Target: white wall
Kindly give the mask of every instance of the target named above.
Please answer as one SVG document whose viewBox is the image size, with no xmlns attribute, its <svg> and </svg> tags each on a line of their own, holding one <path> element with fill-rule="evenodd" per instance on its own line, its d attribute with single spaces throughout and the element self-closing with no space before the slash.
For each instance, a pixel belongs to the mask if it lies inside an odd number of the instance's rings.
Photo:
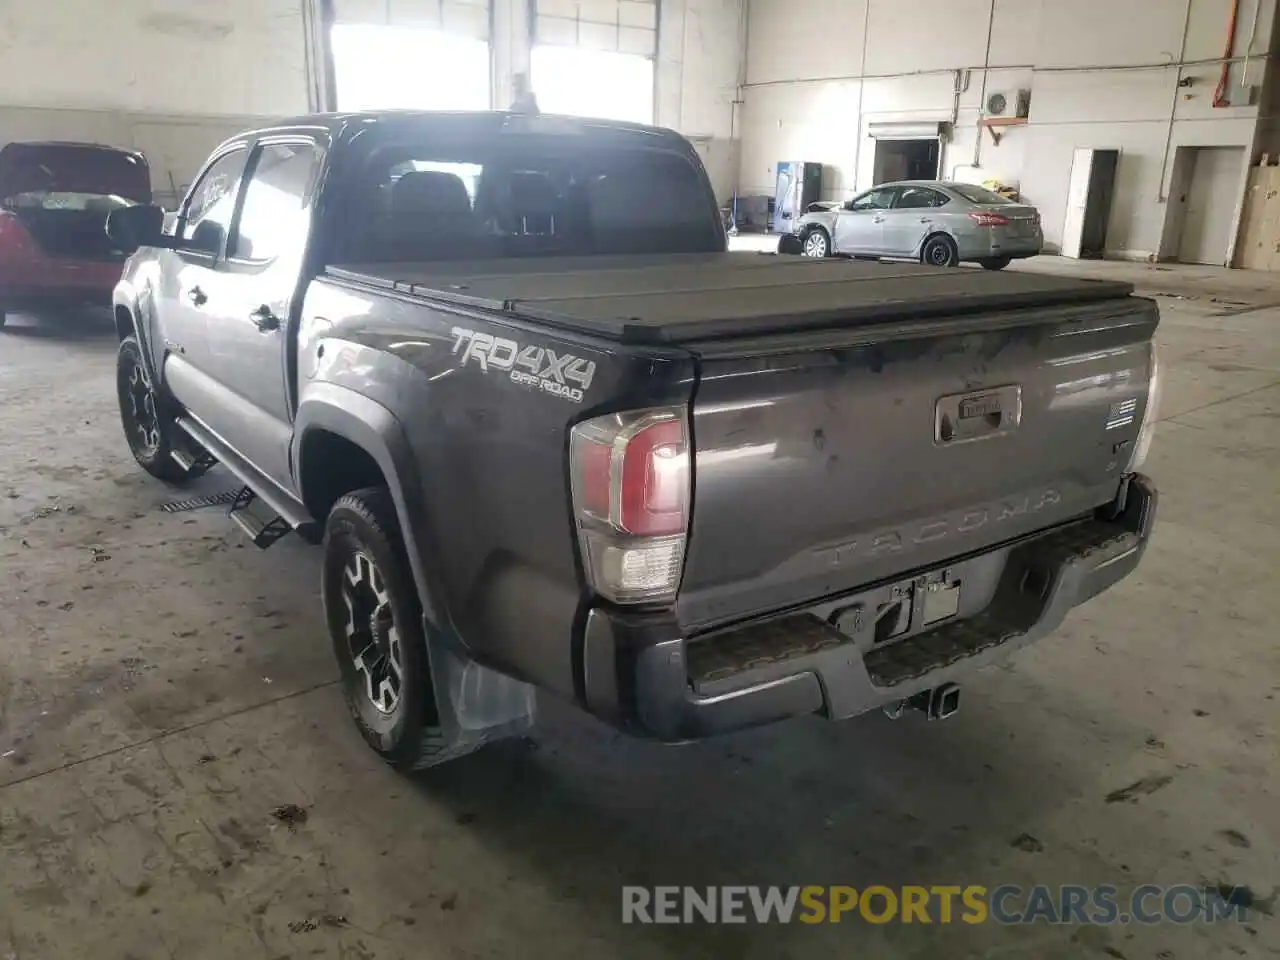
<svg viewBox="0 0 1280 960">
<path fill-rule="evenodd" d="M 721 202 L 728 202 L 737 179 L 738 155 L 739 86 L 743 78 L 746 0 L 662 0 L 660 7 L 658 60 L 656 74 L 656 123 L 679 131 L 692 139 L 702 157 Z"/>
<path fill-rule="evenodd" d="M 213 147 L 231 134 L 274 118 L 309 112 L 310 76 L 303 7 L 313 0 L 0 0 L 0 145 L 11 140 L 56 139 L 86 140 L 145 151 L 151 164 L 158 200 L 168 202 L 187 185 Z M 743 60 L 744 0 L 662 0 L 655 84 L 656 121 L 693 137 L 724 200 L 737 180 L 736 100 Z M 337 0 L 340 19 L 386 22 L 388 8 L 394 23 L 442 24 L 472 35 L 483 32 L 493 45 L 493 105 L 504 109 L 514 98 L 514 75 L 529 70 L 529 0 L 492 0 L 492 18 L 482 0 Z"/>
<path fill-rule="evenodd" d="M 1241 0 L 1235 55 L 1244 56 L 1256 11 L 1258 22 L 1251 65 L 1231 67 L 1230 108 L 1211 107 L 1219 66 L 1191 62 L 1222 57 L 1232 0 L 951 0 L 749 0 L 747 64 L 739 184 L 743 193 L 771 193 L 777 160 L 804 160 L 824 162 L 827 198 L 842 198 L 871 185 L 874 142 L 866 133 L 869 122 L 907 120 L 954 123 L 944 155 L 944 175 L 979 182 L 991 177 L 1016 186 L 1042 211 L 1048 244 L 1060 242 L 1072 152 L 1077 146 L 1114 147 L 1123 151 L 1107 241 L 1111 253 L 1145 259 L 1159 251 L 1166 210 L 1164 193 L 1177 145 L 1252 146 L 1259 113 L 1239 84 L 1261 85 L 1276 0 Z M 985 91 L 1028 88 L 1033 92 L 1028 125 L 1004 129 L 999 147 L 977 127 Z M 1193 78 L 1191 87 L 1178 88 L 1179 78 Z M 1243 194 L 1244 165 L 1236 194 Z"/>
<path fill-rule="evenodd" d="M 83 0 L 28 0 L 0 5 L 0 143 L 24 139 L 64 139 L 87 140 L 144 150 L 151 162 L 156 190 L 163 201 L 173 184 L 185 184 L 209 151 L 223 138 L 266 117 L 306 111 L 307 91 L 301 0 L 224 0 L 216 5 L 200 0 L 116 0 L 88 3 Z"/>
</svg>

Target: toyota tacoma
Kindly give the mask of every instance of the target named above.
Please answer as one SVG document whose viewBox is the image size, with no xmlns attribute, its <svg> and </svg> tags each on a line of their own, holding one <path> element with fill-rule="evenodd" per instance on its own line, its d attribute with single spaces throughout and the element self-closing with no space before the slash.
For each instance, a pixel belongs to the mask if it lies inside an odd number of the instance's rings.
<svg viewBox="0 0 1280 960">
<path fill-rule="evenodd" d="M 646 127 L 518 113 L 362 113 L 304 118 L 235 137 L 216 149 L 173 218 L 145 205 L 115 211 L 108 228 L 117 245 L 133 252 L 115 293 L 121 421 L 134 458 L 155 477 L 181 484 L 220 463 L 243 487 L 230 513 L 260 547 L 292 532 L 323 546 L 323 607 L 351 713 L 370 746 L 402 770 L 432 765 L 529 726 L 539 688 L 633 734 L 677 742 L 807 714 L 839 719 L 912 705 L 935 719 L 954 713 L 963 676 L 1058 628 L 1069 610 L 1119 581 L 1138 564 L 1152 529 L 1157 493 L 1140 469 L 1156 416 L 1155 304 L 1122 285 L 1038 275 L 729 253 L 713 192 L 692 145 L 676 134 Z"/>
</svg>

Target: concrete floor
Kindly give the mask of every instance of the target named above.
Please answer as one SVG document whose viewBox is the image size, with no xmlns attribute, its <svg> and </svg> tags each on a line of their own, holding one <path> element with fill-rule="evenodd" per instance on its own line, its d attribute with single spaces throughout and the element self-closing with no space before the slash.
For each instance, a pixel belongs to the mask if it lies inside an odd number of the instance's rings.
<svg viewBox="0 0 1280 960">
<path fill-rule="evenodd" d="M 169 516 L 157 508 L 177 495 L 135 468 L 118 430 L 113 384 L 114 338 L 106 317 L 10 322 L 0 348 L 0 958 L 216 958 L 871 957 L 1193 958 L 1280 955 L 1274 895 L 1280 876 L 1280 663 L 1276 626 L 1280 613 L 1280 277 L 1215 270 L 1042 260 L 1021 267 L 1130 278 L 1161 299 L 1167 381 L 1163 422 L 1148 468 L 1163 490 L 1159 528 L 1140 573 L 1073 615 L 1059 635 L 970 681 L 960 715 L 943 725 L 873 716 L 836 726 L 815 718 L 679 749 L 631 741 L 547 701 L 534 739 L 498 746 L 443 770 L 405 780 L 384 769 L 361 743 L 343 711 L 317 601 L 318 552 L 292 540 L 256 552 L 216 509 Z M 622 927 L 621 884 L 808 884 L 1195 883 L 1250 884 L 1260 905 L 1248 927 L 1004 928 L 998 926 Z M 1128 803 L 1106 803 L 1108 793 L 1149 777 L 1170 778 L 1162 788 Z M 290 827 L 272 817 L 286 803 L 301 806 L 307 819 Z M 232 486 L 218 470 L 201 481 L 200 493 Z"/>
</svg>

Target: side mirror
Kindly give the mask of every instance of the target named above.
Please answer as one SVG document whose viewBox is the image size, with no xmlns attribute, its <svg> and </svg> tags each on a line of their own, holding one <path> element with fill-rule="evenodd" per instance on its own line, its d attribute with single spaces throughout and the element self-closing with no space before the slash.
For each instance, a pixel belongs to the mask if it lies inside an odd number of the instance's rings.
<svg viewBox="0 0 1280 960">
<path fill-rule="evenodd" d="M 847 201 L 842 205 L 844 210 L 849 211 L 854 211 L 854 202 L 856 201 L 852 200 Z"/>
<path fill-rule="evenodd" d="M 152 205 L 137 205 L 116 210 L 109 214 L 106 223 L 106 233 L 116 248 L 130 255 L 143 246 L 162 247 L 172 246 L 172 239 L 163 235 L 164 213 L 160 207 Z"/>
<path fill-rule="evenodd" d="M 226 233 L 225 228 L 219 223 L 209 220 L 204 220 L 199 223 L 189 239 L 183 246 L 187 249 L 216 256 L 221 253 Z"/>
</svg>

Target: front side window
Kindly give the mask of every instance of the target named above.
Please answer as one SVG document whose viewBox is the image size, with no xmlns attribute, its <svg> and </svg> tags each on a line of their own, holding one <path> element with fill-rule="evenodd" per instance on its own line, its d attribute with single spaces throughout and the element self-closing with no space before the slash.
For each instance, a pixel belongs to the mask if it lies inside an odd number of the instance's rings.
<svg viewBox="0 0 1280 960">
<path fill-rule="evenodd" d="M 246 154 L 245 149 L 237 149 L 221 157 L 208 168 L 191 193 L 184 214 L 184 224 L 181 237 L 185 244 L 205 252 L 217 253 L 221 248 L 221 242 L 229 230 L 234 211 L 235 201 Z"/>
<path fill-rule="evenodd" d="M 888 209 L 892 201 L 893 193 L 892 188 L 878 188 L 870 191 L 854 199 L 851 203 L 849 209 L 853 211 L 867 211 Z"/>
<path fill-rule="evenodd" d="M 296 245 L 306 232 L 306 198 L 319 164 L 320 152 L 313 143 L 280 143 L 261 146 L 256 154 L 242 209 L 229 256 L 238 259 L 261 261 L 269 260 Z"/>
</svg>

